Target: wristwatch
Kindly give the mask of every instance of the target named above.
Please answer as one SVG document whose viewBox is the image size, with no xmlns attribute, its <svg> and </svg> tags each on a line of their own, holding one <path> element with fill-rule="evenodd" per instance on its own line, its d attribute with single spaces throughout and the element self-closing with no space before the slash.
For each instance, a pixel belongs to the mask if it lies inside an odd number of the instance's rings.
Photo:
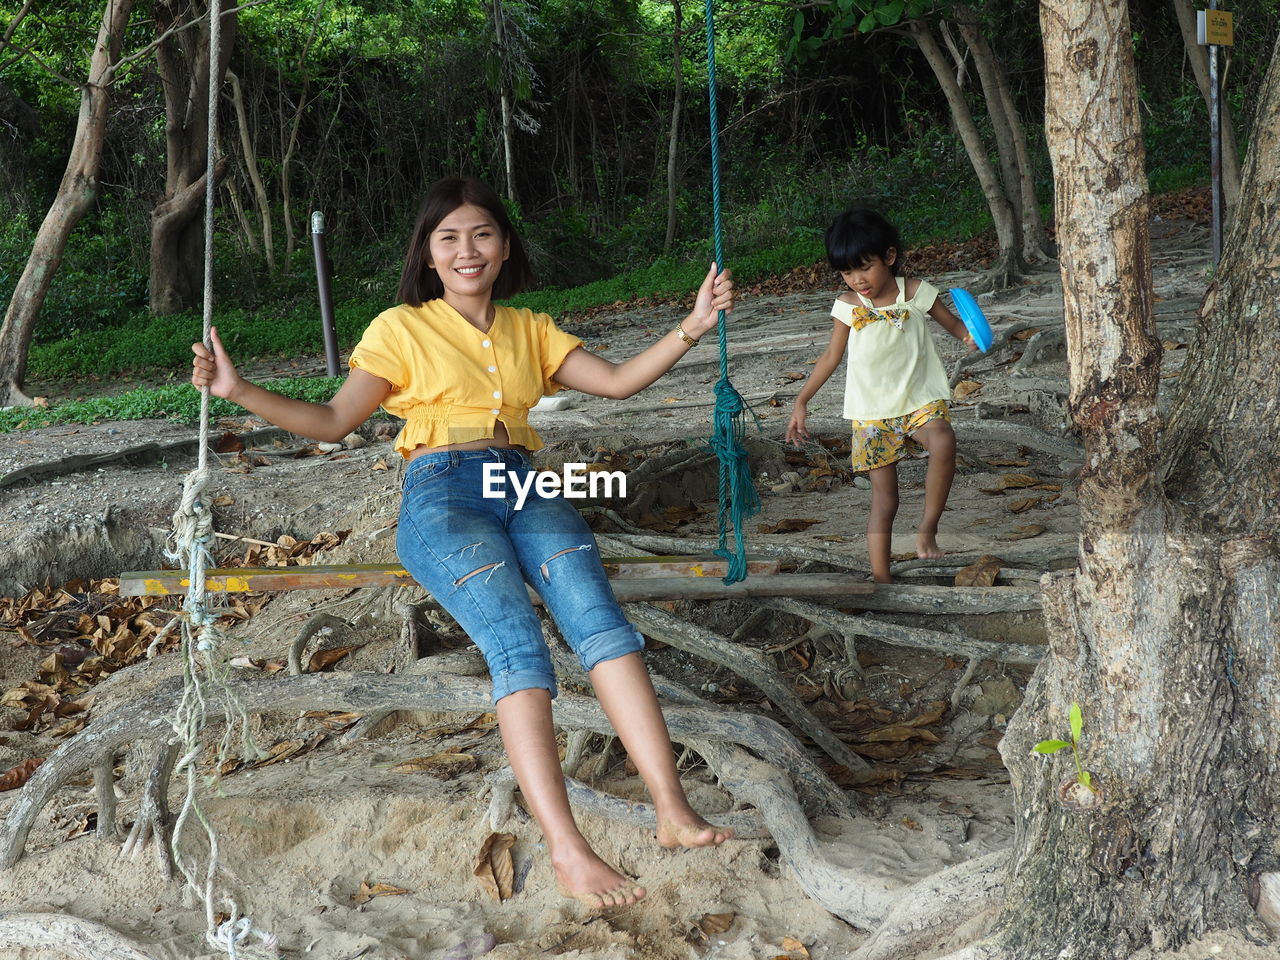
<svg viewBox="0 0 1280 960">
<path fill-rule="evenodd" d="M 682 324 L 677 326 L 676 331 L 675 331 L 684 343 L 691 347 L 695 346 L 699 343 L 699 339 L 690 336 L 683 328 Z"/>
</svg>

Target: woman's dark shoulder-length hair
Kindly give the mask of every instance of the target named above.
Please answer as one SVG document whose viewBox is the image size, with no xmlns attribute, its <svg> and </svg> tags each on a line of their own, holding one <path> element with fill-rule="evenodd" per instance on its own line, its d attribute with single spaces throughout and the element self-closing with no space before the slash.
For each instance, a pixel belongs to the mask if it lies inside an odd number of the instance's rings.
<svg viewBox="0 0 1280 960">
<path fill-rule="evenodd" d="M 873 257 L 886 260 L 890 249 L 896 250 L 897 255 L 890 268 L 892 274 L 898 275 L 905 255 L 898 229 L 876 211 L 865 207 L 856 207 L 839 214 L 831 223 L 826 232 L 825 243 L 829 264 L 837 272 L 861 268 Z"/>
<path fill-rule="evenodd" d="M 416 307 L 429 300 L 443 297 L 444 288 L 436 270 L 428 265 L 430 237 L 441 221 L 459 207 L 469 204 L 482 208 L 492 217 L 495 225 L 509 243 L 509 255 L 502 267 L 493 290 L 494 299 L 503 299 L 528 288 L 533 283 L 533 274 L 523 245 L 511 222 L 501 198 L 488 186 L 478 179 L 467 177 L 454 177 L 439 180 L 429 188 L 418 215 L 411 237 L 397 296 L 403 303 Z"/>
</svg>

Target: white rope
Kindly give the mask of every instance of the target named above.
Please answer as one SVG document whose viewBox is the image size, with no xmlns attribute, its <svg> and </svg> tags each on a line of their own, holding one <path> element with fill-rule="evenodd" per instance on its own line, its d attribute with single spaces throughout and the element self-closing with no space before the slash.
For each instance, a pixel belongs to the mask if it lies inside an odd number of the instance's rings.
<svg viewBox="0 0 1280 960">
<path fill-rule="evenodd" d="M 241 755 L 255 759 L 261 755 L 249 737 L 247 714 L 229 687 L 230 671 L 228 659 L 222 652 L 223 634 L 215 627 L 216 615 L 210 610 L 205 590 L 206 572 L 212 560 L 213 518 L 206 492 L 209 482 L 210 393 L 207 385 L 201 389 L 197 467 L 185 478 L 181 502 L 173 517 L 173 547 L 167 552 L 171 559 L 188 567 L 189 583 L 181 619 L 181 652 L 184 675 L 184 692 L 171 723 L 183 752 L 174 769 L 186 774 L 186 794 L 171 837 L 174 861 L 190 886 L 204 900 L 206 918 L 206 940 L 233 960 L 274 960 L 278 955 L 276 937 L 254 929 L 248 917 L 240 917 L 234 901 L 229 904 L 232 919 L 219 923 L 215 905 L 215 882 L 220 858 L 216 833 L 199 800 L 199 761 L 202 750 L 201 735 L 206 724 L 208 696 L 217 696 L 224 703 L 226 726 L 218 744 L 215 777 L 231 751 L 237 728 L 241 734 Z M 221 0 L 209 0 L 209 58 L 204 248 L 203 343 L 210 348 L 213 304 L 215 173 L 218 131 L 217 114 L 221 51 Z M 207 861 L 201 878 L 193 857 L 183 855 L 182 842 L 193 817 L 208 843 Z M 249 947 L 247 941 L 251 933 L 261 940 L 262 949 Z"/>
</svg>

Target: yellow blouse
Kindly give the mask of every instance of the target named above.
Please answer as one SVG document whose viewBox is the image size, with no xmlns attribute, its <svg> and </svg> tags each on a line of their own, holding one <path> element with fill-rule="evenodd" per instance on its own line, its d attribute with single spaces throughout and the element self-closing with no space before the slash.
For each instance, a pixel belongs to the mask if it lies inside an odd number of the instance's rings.
<svg viewBox="0 0 1280 960">
<path fill-rule="evenodd" d="M 892 418 L 909 414 L 934 401 L 950 399 L 951 393 L 948 379 L 931 336 L 928 312 L 934 305 L 940 292 L 923 279 L 911 298 L 906 298 L 904 278 L 897 277 L 898 292 L 895 305 L 879 308 L 858 294 L 859 305 L 836 299 L 831 316 L 851 328 L 848 343 L 844 418 L 861 421 Z"/>
<path fill-rule="evenodd" d="M 440 298 L 416 307 L 401 305 L 381 313 L 372 322 L 349 358 L 349 365 L 389 381 L 393 391 L 381 405 L 388 413 L 407 420 L 395 441 L 395 449 L 406 457 L 420 444 L 436 447 L 494 437 L 496 421 L 502 421 L 512 443 L 534 451 L 544 444 L 527 422 L 528 411 L 542 397 L 562 389 L 552 378 L 568 354 L 582 345 L 581 339 L 559 329 L 549 315 L 498 305 L 489 332 L 481 332 Z"/>
</svg>

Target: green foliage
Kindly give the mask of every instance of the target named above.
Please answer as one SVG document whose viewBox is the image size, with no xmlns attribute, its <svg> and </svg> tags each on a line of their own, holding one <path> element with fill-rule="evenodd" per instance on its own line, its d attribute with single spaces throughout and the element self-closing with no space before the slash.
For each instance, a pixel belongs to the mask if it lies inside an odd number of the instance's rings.
<svg viewBox="0 0 1280 960">
<path fill-rule="evenodd" d="M 140 388 L 116 396 L 73 401 L 46 409 L 14 408 L 0 411 L 0 433 L 44 427 L 57 424 L 146 419 L 164 419 L 193 424 L 199 420 L 200 392 L 188 384 L 175 384 L 151 388 Z M 342 383 L 342 378 L 295 378 L 297 379 L 265 381 L 262 385 L 282 395 L 313 402 L 324 402 L 330 399 Z M 244 413 L 241 408 L 225 400 L 210 398 L 210 413 L 213 418 L 233 416 Z"/>
<path fill-rule="evenodd" d="M 1080 755 L 1080 743 L 1083 727 L 1082 711 L 1078 704 L 1073 702 L 1069 712 L 1069 722 L 1071 734 L 1070 741 L 1050 739 L 1037 742 L 1033 747 L 1033 752 L 1041 754 L 1050 755 L 1065 749 L 1071 749 L 1077 772 L 1077 779 L 1084 786 L 1096 794 L 1098 790 L 1093 786 L 1091 773 L 1083 767 Z"/>
<path fill-rule="evenodd" d="M 39 378 L 106 376 L 132 372 L 150 373 L 187 368 L 191 360 L 190 345 L 201 337 L 202 319 L 192 313 L 155 317 L 142 313 L 129 325 L 120 329 L 92 331 L 32 348 L 29 358 L 29 375 Z M 323 338 L 317 308 L 306 304 L 281 314 L 234 309 L 218 312 L 214 323 L 230 353 L 237 359 L 323 352 Z M 335 321 L 340 343 L 350 346 L 355 343 L 372 318 L 387 306 L 385 301 L 349 302 L 335 306 Z"/>
</svg>

